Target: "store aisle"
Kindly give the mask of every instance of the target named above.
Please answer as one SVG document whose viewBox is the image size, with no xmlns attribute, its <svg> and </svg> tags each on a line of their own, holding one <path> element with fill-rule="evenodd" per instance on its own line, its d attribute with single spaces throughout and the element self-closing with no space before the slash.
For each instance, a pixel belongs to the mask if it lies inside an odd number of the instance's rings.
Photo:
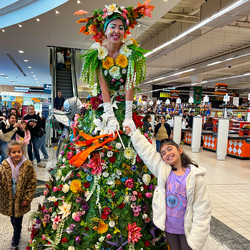
<svg viewBox="0 0 250 250">
<path fill-rule="evenodd" d="M 250 186 L 250 160 L 240 160 L 235 158 L 227 157 L 225 161 L 217 161 L 215 152 L 206 151 L 201 149 L 199 153 L 191 153 L 191 146 L 183 145 L 182 146 L 187 154 L 200 165 L 201 165 L 207 169 L 206 180 L 210 193 L 213 208 L 212 212 L 211 233 L 203 250 L 224 250 L 228 249 L 233 250 L 250 250 L 250 200 L 249 196 Z M 36 196 L 32 204 L 32 211 L 36 211 L 38 204 L 42 202 L 42 194 L 45 181 L 48 180 L 49 176 L 47 170 L 56 165 L 55 151 L 52 147 L 48 149 L 51 161 L 43 162 L 47 164 L 47 169 L 36 168 L 38 180 Z M 5 250 L 9 249 L 12 235 L 12 226 L 8 217 L 0 215 L 0 250 Z M 24 218 L 22 234 L 20 246 L 20 250 L 25 250 L 30 233 L 27 229 L 29 224 L 29 213 Z"/>
</svg>

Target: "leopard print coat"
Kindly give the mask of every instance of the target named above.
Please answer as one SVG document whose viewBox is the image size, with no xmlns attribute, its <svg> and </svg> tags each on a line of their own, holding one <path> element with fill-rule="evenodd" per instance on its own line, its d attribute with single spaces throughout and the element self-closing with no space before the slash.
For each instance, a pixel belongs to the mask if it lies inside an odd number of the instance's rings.
<svg viewBox="0 0 250 250">
<path fill-rule="evenodd" d="M 37 180 L 35 171 L 31 162 L 32 161 L 26 160 L 20 168 L 15 194 L 15 199 L 13 199 L 12 182 L 12 173 L 11 168 L 7 160 L 4 160 L 0 166 L 0 213 L 7 216 L 14 216 L 18 218 L 22 216 L 29 211 L 31 207 L 30 205 L 35 193 Z M 25 199 L 29 204 L 26 206 L 22 206 L 21 204 Z M 13 208 L 14 205 L 14 210 Z"/>
</svg>

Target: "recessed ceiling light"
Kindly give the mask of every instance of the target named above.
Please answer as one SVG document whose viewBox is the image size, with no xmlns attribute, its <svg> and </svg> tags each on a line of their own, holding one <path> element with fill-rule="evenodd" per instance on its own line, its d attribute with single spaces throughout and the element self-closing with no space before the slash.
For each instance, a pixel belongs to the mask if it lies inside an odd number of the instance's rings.
<svg viewBox="0 0 250 250">
<path fill-rule="evenodd" d="M 27 67 L 30 69 L 33 67 L 29 66 Z"/>
<path fill-rule="evenodd" d="M 59 14 L 59 11 L 55 10 L 55 14 Z"/>
<path fill-rule="evenodd" d="M 38 83 L 38 82 L 39 81 L 35 82 Z M 39 84 L 38 84 L 39 86 L 41 85 Z"/>
<path fill-rule="evenodd" d="M 2 72 L 1 75 L 4 75 Z"/>
<path fill-rule="evenodd" d="M 35 72 L 31 71 L 31 75 L 32 74 Z"/>
<path fill-rule="evenodd" d="M 38 22 L 41 20 L 38 18 L 35 20 Z"/>
<path fill-rule="evenodd" d="M 35 79 L 36 81 L 38 80 L 36 79 Z"/>
<path fill-rule="evenodd" d="M 20 24 L 18 24 L 19 28 L 22 28 L 22 25 Z"/>
<path fill-rule="evenodd" d="M 33 75 L 33 77 L 36 77 L 36 75 Z"/>
<path fill-rule="evenodd" d="M 2 32 L 5 32 L 4 28 L 3 30 L 2 28 Z"/>
<path fill-rule="evenodd" d="M 24 59 L 24 62 L 28 62 L 28 60 L 26 59 Z"/>
<path fill-rule="evenodd" d="M 19 50 L 19 53 L 23 54 L 24 52 L 25 51 Z"/>
<path fill-rule="evenodd" d="M 77 0 L 77 4 L 80 4 L 82 2 L 79 0 Z"/>
</svg>

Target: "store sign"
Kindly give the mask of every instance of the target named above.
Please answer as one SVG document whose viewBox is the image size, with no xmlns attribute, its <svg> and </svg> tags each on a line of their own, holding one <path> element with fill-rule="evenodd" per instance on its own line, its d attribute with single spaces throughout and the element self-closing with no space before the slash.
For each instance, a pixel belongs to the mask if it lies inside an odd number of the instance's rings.
<svg viewBox="0 0 250 250">
<path fill-rule="evenodd" d="M 214 94 L 223 94 L 223 95 L 227 93 L 228 93 L 227 84 L 220 83 L 216 83 L 218 84 L 215 84 L 215 90 Z"/>
<path fill-rule="evenodd" d="M 194 89 L 193 97 L 194 99 L 194 104 L 200 104 L 202 99 L 202 87 L 200 86 L 195 86 Z"/>
<path fill-rule="evenodd" d="M 178 98 L 179 96 L 179 91 L 173 90 L 171 90 L 171 92 L 170 97 L 173 98 Z"/>
<path fill-rule="evenodd" d="M 29 92 L 29 87 L 14 87 L 14 91 L 17 92 Z"/>
<path fill-rule="evenodd" d="M 51 94 L 52 89 L 52 85 L 50 84 L 44 84 L 44 93 L 46 93 Z"/>
<path fill-rule="evenodd" d="M 29 92 L 40 92 L 44 93 L 44 88 L 30 87 L 29 90 Z"/>
<path fill-rule="evenodd" d="M 160 97 L 163 98 L 170 98 L 171 97 L 170 93 L 162 92 L 160 92 Z"/>
</svg>

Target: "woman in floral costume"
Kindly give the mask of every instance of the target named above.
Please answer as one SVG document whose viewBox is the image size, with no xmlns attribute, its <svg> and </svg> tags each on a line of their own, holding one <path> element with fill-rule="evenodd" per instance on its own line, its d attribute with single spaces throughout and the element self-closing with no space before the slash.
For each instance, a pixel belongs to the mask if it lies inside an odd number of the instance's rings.
<svg viewBox="0 0 250 250">
<path fill-rule="evenodd" d="M 157 183 L 156 178 L 150 173 L 133 148 L 129 137 L 119 129 L 127 125 L 134 129 L 143 125 L 141 118 L 133 111 L 136 107 L 133 103 L 133 96 L 134 86 L 145 79 L 145 59 L 143 55 L 146 51 L 140 48 L 134 40 L 123 41 L 137 23 L 137 19 L 146 16 L 151 16 L 150 12 L 153 8 L 148 1 L 133 8 L 118 7 L 114 4 L 93 12 L 93 17 L 80 19 L 77 23 L 86 22 L 80 31 L 87 35 L 92 34 L 96 42 L 91 47 L 83 56 L 82 78 L 93 88 L 92 97 L 89 104 L 84 104 L 80 113 L 76 116 L 73 124 L 71 137 L 66 141 L 56 166 L 51 172 L 51 178 L 44 191 L 45 198 L 44 203 L 34 215 L 31 238 L 28 249 L 101 249 L 105 250 L 118 249 L 167 249 L 167 245 L 161 237 L 152 222 L 151 206 L 154 187 Z M 81 10 L 75 14 L 88 14 Z"/>
</svg>

